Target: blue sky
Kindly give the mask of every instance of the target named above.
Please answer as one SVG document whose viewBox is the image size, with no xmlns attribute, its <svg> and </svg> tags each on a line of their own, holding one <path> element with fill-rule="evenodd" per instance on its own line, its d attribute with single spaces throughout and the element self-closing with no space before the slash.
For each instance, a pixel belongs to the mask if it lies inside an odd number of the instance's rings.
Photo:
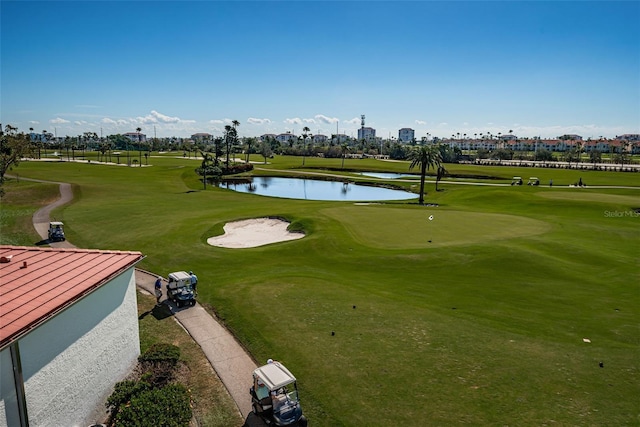
<svg viewBox="0 0 640 427">
<path fill-rule="evenodd" d="M 640 1 L 586 1 L 446 1 L 291 1 L 139 1 L 1 1 L 1 124 L 40 131 L 45 129 L 60 136 L 94 132 L 104 135 L 134 131 L 138 127 L 151 136 L 187 136 L 200 131 L 220 135 L 226 122 L 240 120 L 239 135 L 248 136 L 289 131 L 299 134 L 305 125 L 315 133 L 356 133 L 362 113 L 381 137 L 396 136 L 401 127 L 415 128 L 417 138 L 428 134 L 445 138 L 459 132 L 470 136 L 486 132 L 549 137 L 575 132 L 587 138 L 640 132 Z"/>
</svg>

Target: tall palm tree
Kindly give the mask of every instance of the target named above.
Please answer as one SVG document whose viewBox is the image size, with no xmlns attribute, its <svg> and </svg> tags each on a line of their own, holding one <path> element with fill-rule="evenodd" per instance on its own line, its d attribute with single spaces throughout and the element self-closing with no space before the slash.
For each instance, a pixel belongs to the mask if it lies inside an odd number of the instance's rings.
<svg viewBox="0 0 640 427">
<path fill-rule="evenodd" d="M 342 155 L 342 169 L 344 169 L 344 163 L 346 155 L 347 154 L 349 150 L 349 146 L 347 143 L 343 143 L 341 147 Z"/>
<path fill-rule="evenodd" d="M 436 193 L 438 190 L 438 184 L 441 179 L 447 174 L 447 171 L 444 166 L 440 165 L 437 166 L 436 186 Z"/>
<path fill-rule="evenodd" d="M 428 169 L 432 168 L 436 169 L 442 165 L 442 156 L 438 145 L 421 145 L 412 149 L 409 154 L 408 158 L 411 162 L 409 168 L 411 169 L 419 165 L 421 170 L 420 183 L 419 204 L 424 204 L 424 186 L 426 174 Z"/>
<path fill-rule="evenodd" d="M 225 125 L 225 133 L 226 155 L 226 168 L 228 171 L 229 167 L 229 160 L 230 148 L 233 130 L 235 129 L 230 125 Z"/>
<path fill-rule="evenodd" d="M 252 145 L 256 142 L 256 139 L 252 137 L 248 138 L 245 140 L 247 148 L 246 157 L 246 163 L 249 163 L 250 161 L 250 154 Z"/>
<path fill-rule="evenodd" d="M 310 129 L 307 125 L 303 129 L 303 135 L 302 133 L 303 143 L 303 159 L 302 164 L 304 167 L 305 162 L 306 152 L 306 140 L 309 135 Z"/>
<path fill-rule="evenodd" d="M 233 121 L 232 119 L 232 131 L 231 135 L 232 139 L 231 142 L 231 146 L 232 148 L 237 144 L 238 140 L 238 136 L 237 127 L 241 125 L 239 121 L 234 119 Z M 228 166 L 229 159 L 227 156 L 227 168 Z"/>
<path fill-rule="evenodd" d="M 142 154 L 141 147 L 141 137 L 140 133 L 142 129 L 139 127 L 136 128 L 138 142 L 139 158 L 139 162 L 140 168 L 142 165 L 141 158 Z"/>
</svg>

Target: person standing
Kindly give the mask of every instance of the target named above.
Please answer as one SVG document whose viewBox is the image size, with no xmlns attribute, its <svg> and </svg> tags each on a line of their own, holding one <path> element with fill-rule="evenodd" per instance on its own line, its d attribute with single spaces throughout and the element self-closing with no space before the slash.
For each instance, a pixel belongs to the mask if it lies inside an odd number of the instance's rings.
<svg viewBox="0 0 640 427">
<path fill-rule="evenodd" d="M 195 296 L 196 294 L 197 296 L 197 286 L 198 280 L 197 276 L 192 271 L 189 272 L 191 280 L 191 285 Z"/>
<path fill-rule="evenodd" d="M 156 297 L 157 303 L 158 304 L 160 304 L 160 300 L 162 296 L 162 277 L 158 276 L 154 286 L 154 292 Z"/>
</svg>

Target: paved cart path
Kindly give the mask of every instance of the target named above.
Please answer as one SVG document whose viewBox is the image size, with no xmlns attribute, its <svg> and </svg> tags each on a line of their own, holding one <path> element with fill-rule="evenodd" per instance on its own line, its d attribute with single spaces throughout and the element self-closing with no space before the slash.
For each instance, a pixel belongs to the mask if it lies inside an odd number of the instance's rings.
<svg viewBox="0 0 640 427">
<path fill-rule="evenodd" d="M 198 303 L 191 307 L 178 308 L 165 298 L 162 302 L 170 307 L 174 317 L 200 346 L 207 358 L 227 389 L 245 420 L 245 426 L 262 426 L 261 421 L 252 415 L 249 391 L 252 380 L 251 374 L 257 365 L 235 338 L 215 317 L 208 312 Z M 48 239 L 48 227 L 51 211 L 55 208 L 71 201 L 73 197 L 71 185 L 66 183 L 59 183 L 61 198 L 37 211 L 33 216 L 33 223 L 34 227 L 43 240 Z M 141 289 L 152 294 L 157 275 L 137 268 L 135 274 L 136 285 Z M 69 241 L 50 243 L 50 246 L 60 248 L 75 248 Z M 163 288 L 163 293 L 166 294 L 166 279 Z"/>
</svg>

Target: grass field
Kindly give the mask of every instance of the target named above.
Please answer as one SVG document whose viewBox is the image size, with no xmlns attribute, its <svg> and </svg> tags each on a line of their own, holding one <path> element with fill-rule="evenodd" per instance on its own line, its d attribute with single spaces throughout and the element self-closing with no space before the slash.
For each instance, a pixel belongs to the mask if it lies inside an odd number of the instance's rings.
<svg viewBox="0 0 640 427">
<path fill-rule="evenodd" d="M 268 198 L 209 187 L 205 192 L 193 171 L 199 162 L 170 156 L 149 158 L 152 167 L 132 168 L 92 164 L 27 162 L 18 167 L 21 176 L 74 183 L 75 202 L 53 213 L 66 224 L 67 238 L 78 246 L 105 249 L 140 250 L 147 256 L 140 267 L 165 275 L 174 270 L 192 269 L 199 275 L 199 299 L 211 305 L 257 360 L 279 359 L 298 376 L 305 411 L 314 426 L 406 425 L 638 425 L 640 421 L 640 326 L 639 227 L 640 189 L 596 188 L 611 185 L 640 187 L 638 174 L 585 171 L 446 165 L 455 178 L 476 177 L 480 182 L 509 184 L 511 177 L 537 175 L 544 184 L 553 178 L 554 187 L 473 186 L 441 183 L 439 193 L 429 181 L 425 201 L 438 207 L 423 207 L 407 202 L 367 205 Z M 265 216 L 282 216 L 307 233 L 304 239 L 249 249 L 225 249 L 208 246 L 205 239 L 221 233 L 227 221 Z M 257 165 L 256 174 L 273 174 L 272 170 L 312 171 L 353 176 L 356 171 L 408 172 L 408 163 L 347 159 L 343 173 L 340 159 L 306 158 L 306 170 L 300 169 L 300 158 L 277 158 L 267 165 Z M 568 188 L 581 177 L 589 188 Z M 409 180 L 393 184 L 415 189 Z"/>
</svg>

